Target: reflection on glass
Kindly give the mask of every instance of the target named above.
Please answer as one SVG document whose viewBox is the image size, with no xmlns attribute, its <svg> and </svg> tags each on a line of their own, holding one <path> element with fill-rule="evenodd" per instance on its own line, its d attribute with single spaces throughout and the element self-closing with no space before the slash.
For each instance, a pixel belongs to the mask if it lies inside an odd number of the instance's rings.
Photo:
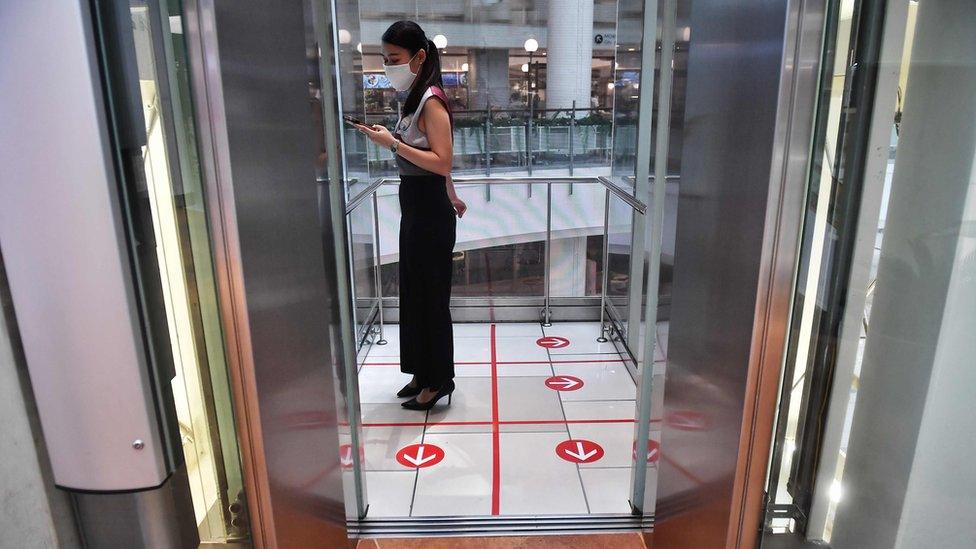
<svg viewBox="0 0 976 549">
<path fill-rule="evenodd" d="M 146 134 L 142 155 L 145 180 L 172 354 L 176 369 L 172 384 L 193 505 L 201 541 L 214 542 L 243 539 L 248 536 L 247 516 L 227 371 L 224 354 L 200 171 L 198 161 L 192 108 L 190 100 L 185 46 L 182 34 L 180 2 L 174 0 L 168 3 L 132 1 L 130 11 Z"/>
<path fill-rule="evenodd" d="M 568 184 L 552 184 L 552 236 L 551 249 L 550 292 L 552 297 L 570 297 L 599 296 L 602 284 L 604 220 L 606 191 L 603 185 L 595 184 L 573 184 L 571 190 Z"/>
<path fill-rule="evenodd" d="M 604 0 L 542 0 L 515 8 L 504 1 L 477 5 L 447 4 L 434 1 L 388 2 L 369 0 L 356 3 L 359 11 L 338 10 L 339 26 L 348 30 L 348 44 L 340 44 L 340 80 L 349 81 L 342 86 L 343 111 L 364 118 L 367 122 L 392 127 L 398 116 L 400 98 L 384 75 L 379 39 L 386 26 L 399 18 L 419 21 L 431 37 L 442 36 L 446 45 L 440 51 L 445 89 L 455 116 L 455 173 L 506 174 L 575 173 L 579 170 L 596 170 L 605 175 L 610 165 L 612 90 L 616 27 L 616 2 Z M 396 175 L 392 153 L 369 142 L 349 127 L 344 132 L 347 164 L 354 155 L 361 178 Z"/>
<path fill-rule="evenodd" d="M 841 2 L 828 24 L 828 37 L 834 40 L 826 48 L 818 131 L 812 155 L 815 161 L 811 171 L 793 313 L 793 325 L 789 345 L 789 359 L 793 364 L 793 376 L 789 383 L 789 409 L 786 417 L 778 420 L 785 423 L 782 460 L 772 465 L 776 468 L 775 504 L 790 505 L 796 496 L 797 472 L 804 467 L 805 455 L 799 456 L 804 430 L 812 428 L 804 423 L 811 382 L 809 378 L 816 367 L 818 346 L 825 346 L 824 319 L 829 313 L 829 284 L 839 267 L 832 259 L 846 223 L 840 188 L 850 183 L 844 164 L 854 162 L 844 144 L 853 139 L 851 119 L 856 109 L 844 108 L 855 75 L 850 66 L 852 53 L 859 38 L 858 18 L 863 16 L 864 2 Z M 823 520 L 816 525 L 823 530 L 809 533 L 812 539 L 831 540 L 835 514 L 842 495 L 842 481 L 850 433 L 849 428 L 860 383 L 861 367 L 887 214 L 887 204 L 895 163 L 901 106 L 909 74 L 909 57 L 915 30 L 918 3 L 909 3 L 904 50 L 897 91 L 898 105 L 891 127 L 890 153 L 882 192 L 883 200 L 875 236 L 874 256 L 870 263 L 868 288 L 851 288 L 852 292 L 866 295 L 865 308 L 856 346 L 851 383 L 848 393 L 831 395 L 847 401 L 847 410 L 839 445 L 839 453 L 825 461 L 836 466 Z M 775 518 L 768 525 L 775 532 L 793 531 L 797 525 L 793 519 Z M 837 348 L 845 343 L 830 342 L 831 347 Z"/>
<path fill-rule="evenodd" d="M 376 297 L 376 277 L 374 221 L 371 200 L 364 200 L 349 214 L 347 226 L 349 232 L 356 324 L 360 339 L 372 320 L 372 313 L 378 304 Z"/>
<path fill-rule="evenodd" d="M 807 200 L 808 208 L 804 225 L 794 307 L 794 329 L 790 340 L 791 359 L 796 365 L 792 379 L 788 381 L 790 387 L 790 410 L 787 418 L 782 462 L 774 465 L 778 470 L 779 485 L 775 491 L 775 504 L 789 504 L 794 500 L 788 488 L 795 450 L 801 403 L 806 383 L 807 366 L 810 359 L 811 347 L 814 343 L 815 322 L 824 312 L 824 297 L 817 297 L 826 274 L 824 263 L 826 246 L 836 238 L 836 233 L 828 222 L 829 206 L 833 190 L 835 167 L 834 158 L 838 149 L 841 118 L 841 105 L 849 76 L 847 69 L 847 54 L 852 40 L 851 23 L 854 11 L 854 2 L 843 4 L 843 9 L 831 24 L 836 26 L 835 44 L 828 44 L 822 86 L 829 91 L 829 103 L 821 107 L 820 118 L 826 117 L 818 140 L 811 156 L 818 159 L 811 171 Z M 775 518 L 770 525 L 774 531 L 785 531 L 793 527 L 793 520 L 788 518 Z"/>
<path fill-rule="evenodd" d="M 484 185 L 456 183 L 458 196 L 468 204 L 468 212 L 458 224 L 452 296 L 456 297 L 475 296 L 543 296 L 544 277 L 546 214 L 546 185 L 533 184 L 534 192 L 530 198 L 525 184 L 492 184 L 488 200 Z M 379 191 L 382 279 L 383 295 L 387 297 L 398 295 L 397 282 L 398 257 L 396 244 L 399 221 L 399 207 L 396 195 L 397 185 L 384 185 Z"/>
</svg>

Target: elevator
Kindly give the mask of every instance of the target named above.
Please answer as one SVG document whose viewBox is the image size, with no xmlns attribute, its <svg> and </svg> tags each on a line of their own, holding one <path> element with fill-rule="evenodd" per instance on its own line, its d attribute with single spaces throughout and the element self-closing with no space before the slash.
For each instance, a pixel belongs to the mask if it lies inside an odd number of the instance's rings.
<svg viewBox="0 0 976 549">
<path fill-rule="evenodd" d="M 138 365 L 126 406 L 147 433 L 101 456 L 115 467 L 148 455 L 143 477 L 88 479 L 68 465 L 54 475 L 71 479 L 90 539 L 133 544 L 99 519 L 109 510 L 137 508 L 166 491 L 165 515 L 209 544 L 249 543 L 257 547 L 340 547 L 364 537 L 637 531 L 664 547 L 754 546 L 759 531 L 779 378 L 791 309 L 823 44 L 825 2 L 616 1 L 464 2 L 458 10 L 432 2 L 406 2 L 400 8 L 368 0 L 311 0 L 273 3 L 218 0 L 135 0 L 118 4 L 94 1 L 57 20 L 83 48 L 66 66 L 84 64 L 75 84 L 87 86 L 85 134 L 110 152 L 81 172 L 105 223 L 84 238 L 104 244 L 117 269 L 112 303 Z M 442 50 L 446 88 L 457 109 L 454 181 L 470 209 L 458 226 L 452 303 L 459 388 L 452 404 L 412 417 L 389 396 L 405 381 L 398 371 L 397 184 L 391 156 L 342 124 L 344 113 L 382 124 L 396 118 L 396 101 L 376 64 L 384 26 L 399 17 L 418 19 Z M 39 211 L 55 221 L 78 197 L 57 192 L 57 180 L 24 193 L 4 192 L 3 252 L 27 349 L 48 344 L 75 331 L 52 332 L 24 296 L 43 282 L 32 266 L 78 244 L 55 233 L 33 242 L 15 236 Z M 79 426 L 53 390 L 39 410 L 52 431 Z M 53 387 L 58 357 L 27 354 L 40 392 Z M 94 302 L 65 313 L 79 326 Z M 85 355 L 84 375 L 95 373 L 102 357 Z M 88 282 L 99 288 L 97 267 Z"/>
</svg>

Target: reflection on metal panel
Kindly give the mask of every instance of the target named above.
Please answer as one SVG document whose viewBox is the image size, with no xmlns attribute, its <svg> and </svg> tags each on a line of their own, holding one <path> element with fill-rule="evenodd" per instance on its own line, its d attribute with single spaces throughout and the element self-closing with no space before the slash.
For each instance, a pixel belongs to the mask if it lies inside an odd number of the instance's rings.
<svg viewBox="0 0 976 549">
<path fill-rule="evenodd" d="M 6 58 L 0 70 L 0 116 L 6 125 L 0 145 L 0 164 L 5 172 L 0 180 L 0 237 L 16 314 L 56 483 L 67 488 L 99 491 L 144 489 L 161 485 L 169 474 L 149 377 L 146 343 L 142 331 L 117 187 L 90 26 L 91 16 L 84 4 L 19 2 L 5 5 L 0 27 L 4 51 L 27 52 Z M 36 32 L 41 24 L 48 32 Z"/>
<path fill-rule="evenodd" d="M 790 6 L 785 2 L 748 1 L 733 3 L 709 0 L 692 2 L 690 20 L 692 33 L 689 56 L 682 157 L 682 182 L 679 194 L 669 344 L 654 543 L 668 547 L 719 547 L 736 545 L 743 479 L 749 462 L 741 452 L 744 430 L 755 419 L 742 413 L 753 405 L 755 342 L 764 343 L 756 334 L 769 328 L 770 314 L 778 309 L 765 296 L 783 273 L 791 279 L 790 271 L 767 263 L 778 257 L 771 239 L 779 236 L 770 228 L 784 221 L 773 215 L 785 200 L 778 186 L 787 171 L 782 160 L 783 121 L 777 116 L 782 92 L 785 30 Z"/>
<path fill-rule="evenodd" d="M 341 546 L 346 542 L 337 406 L 337 383 L 332 368 L 341 364 L 344 336 L 331 312 L 337 298 L 333 257 L 327 257 L 319 215 L 321 195 L 315 176 L 316 135 L 310 106 L 309 67 L 305 40 L 308 20 L 301 3 L 277 3 L 272 10 L 261 2 L 198 1 L 194 28 L 202 42 L 198 60 L 207 85 L 204 108 L 210 108 L 209 143 L 214 147 L 208 191 L 214 196 L 215 232 L 220 240 L 220 276 L 228 343 L 236 355 L 236 389 L 246 417 L 241 418 L 253 439 L 247 447 L 248 476 L 259 505 L 255 535 L 268 547 Z"/>
</svg>

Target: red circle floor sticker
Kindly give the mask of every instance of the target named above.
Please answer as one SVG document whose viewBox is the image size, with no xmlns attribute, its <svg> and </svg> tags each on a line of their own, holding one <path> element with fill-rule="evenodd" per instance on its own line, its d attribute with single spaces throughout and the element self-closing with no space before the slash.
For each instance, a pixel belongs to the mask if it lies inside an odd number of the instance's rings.
<svg viewBox="0 0 976 549">
<path fill-rule="evenodd" d="M 559 336 L 548 336 L 537 339 L 537 345 L 549 349 L 555 349 L 567 347 L 570 343 L 567 338 Z"/>
<path fill-rule="evenodd" d="M 551 389 L 558 391 L 574 391 L 580 389 L 584 384 L 580 378 L 573 376 L 563 375 L 565 376 L 555 376 L 547 378 L 545 381 L 546 386 Z"/>
<path fill-rule="evenodd" d="M 423 468 L 432 466 L 440 462 L 444 457 L 444 451 L 438 446 L 431 444 L 411 444 L 399 450 L 396 455 L 396 460 L 402 465 L 409 468 Z"/>
<path fill-rule="evenodd" d="M 570 462 L 580 464 L 592 463 L 602 458 L 604 454 L 603 448 L 595 442 L 583 439 L 571 439 L 559 443 L 556 447 L 556 452 L 559 457 Z"/>
</svg>

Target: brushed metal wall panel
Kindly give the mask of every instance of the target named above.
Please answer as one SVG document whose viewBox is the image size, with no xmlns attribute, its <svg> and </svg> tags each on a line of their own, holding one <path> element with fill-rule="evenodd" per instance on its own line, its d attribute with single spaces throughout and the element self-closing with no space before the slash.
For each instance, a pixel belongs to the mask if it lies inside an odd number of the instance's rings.
<svg viewBox="0 0 976 549">
<path fill-rule="evenodd" d="M 335 314 L 337 294 L 334 250 L 323 242 L 320 208 L 323 197 L 316 179 L 317 138 L 310 94 L 310 76 L 316 68 L 308 59 L 306 32 L 310 23 L 303 2 L 201 0 L 193 6 L 199 21 L 189 28 L 200 35 L 200 64 L 194 72 L 206 80 L 205 106 L 210 109 L 208 134 L 213 156 L 208 167 L 208 189 L 218 234 L 224 322 L 237 332 L 231 339 L 237 358 L 238 407 L 248 414 L 242 425 L 254 438 L 246 450 L 252 496 L 258 503 L 255 535 L 268 547 L 340 547 L 347 543 L 342 478 L 336 369 L 341 367 L 345 339 Z"/>
<path fill-rule="evenodd" d="M 779 199 L 770 194 L 777 154 L 777 109 L 781 86 L 788 1 L 744 0 L 732 3 L 722 0 L 694 0 L 690 12 L 691 32 L 682 159 L 682 182 L 679 193 L 669 343 L 654 544 L 666 547 L 724 547 L 733 527 L 733 500 L 746 402 L 755 324 L 764 321 L 756 312 L 761 277 L 769 274 L 763 260 L 768 205 Z M 678 419 L 683 415 L 696 418 L 697 427 L 691 428 Z"/>
</svg>

